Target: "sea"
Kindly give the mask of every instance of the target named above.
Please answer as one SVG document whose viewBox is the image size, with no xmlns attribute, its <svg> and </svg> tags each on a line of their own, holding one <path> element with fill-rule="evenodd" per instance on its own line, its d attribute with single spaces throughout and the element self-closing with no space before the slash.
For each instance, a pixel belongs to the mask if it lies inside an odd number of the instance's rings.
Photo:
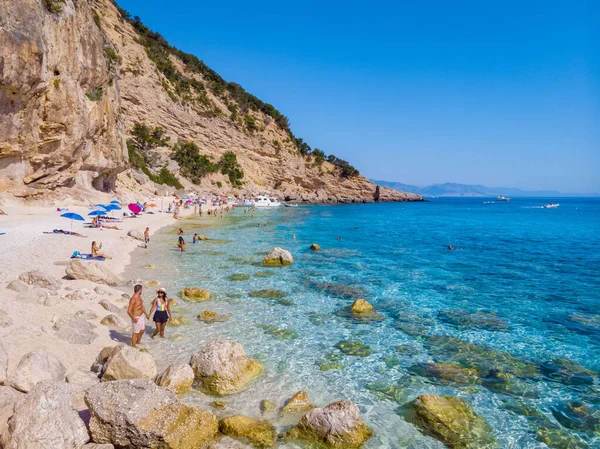
<svg viewBox="0 0 600 449">
<path fill-rule="evenodd" d="M 600 198 L 518 198 L 486 205 L 482 198 L 441 198 L 419 203 L 394 203 L 285 207 L 252 211 L 241 209 L 225 213 L 223 218 L 204 215 L 180 221 L 154 235 L 149 249 L 136 249 L 127 277 L 158 280 L 178 304 L 172 312 L 189 320 L 184 326 L 167 326 L 165 339 L 144 338 L 144 343 L 157 362 L 159 371 L 176 362 L 186 362 L 210 340 L 229 339 L 241 343 L 249 356 L 263 362 L 267 373 L 241 393 L 220 399 L 228 403 L 225 411 L 211 409 L 213 398 L 193 389 L 182 398 L 184 402 L 205 407 L 221 416 L 235 413 L 261 418 L 260 401 L 266 399 L 281 405 L 297 391 L 306 391 L 314 405 L 322 406 L 339 399 L 354 401 L 375 434 L 364 448 L 444 448 L 438 440 L 424 435 L 410 420 L 410 402 L 425 394 L 461 397 L 489 423 L 498 448 L 600 448 Z M 260 265 L 265 255 L 275 246 L 291 251 L 295 263 L 280 269 Z M 186 286 L 198 286 L 212 293 L 211 301 L 190 304 L 177 295 Z M 355 318 L 348 308 L 358 298 L 368 300 L 377 313 L 369 318 Z M 206 309 L 228 316 L 227 321 L 207 325 L 195 318 Z M 176 248 L 177 228 L 184 229 L 188 249 L 184 254 Z M 207 236 L 209 240 L 192 244 L 193 233 Z M 296 444 L 279 440 L 277 448 L 293 448 Z M 155 293 L 146 290 L 144 297 L 148 308 Z M 561 203 L 557 209 L 542 208 L 550 201 Z M 291 424 L 274 420 L 281 432 Z M 320 252 L 309 249 L 313 242 L 321 246 Z M 155 266 L 154 270 L 143 269 L 148 263 Z"/>
</svg>

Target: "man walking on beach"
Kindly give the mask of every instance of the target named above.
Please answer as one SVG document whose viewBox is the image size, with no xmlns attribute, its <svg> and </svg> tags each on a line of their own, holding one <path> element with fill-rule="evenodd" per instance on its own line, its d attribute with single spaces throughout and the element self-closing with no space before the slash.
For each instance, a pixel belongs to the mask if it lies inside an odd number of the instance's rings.
<svg viewBox="0 0 600 449">
<path fill-rule="evenodd" d="M 132 331 L 131 344 L 134 348 L 141 343 L 141 339 L 145 331 L 145 319 L 147 314 L 144 307 L 143 301 L 141 297 L 142 289 L 142 285 L 138 284 L 134 286 L 134 293 L 130 299 L 127 312 L 132 321 Z"/>
<path fill-rule="evenodd" d="M 144 234 L 145 248 L 147 248 L 150 241 L 149 231 L 149 227 L 146 227 Z"/>
</svg>

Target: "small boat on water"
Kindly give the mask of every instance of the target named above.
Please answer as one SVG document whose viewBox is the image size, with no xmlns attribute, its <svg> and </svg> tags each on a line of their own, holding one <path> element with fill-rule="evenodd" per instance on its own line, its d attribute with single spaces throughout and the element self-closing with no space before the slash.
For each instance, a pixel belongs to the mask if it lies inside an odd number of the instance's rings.
<svg viewBox="0 0 600 449">
<path fill-rule="evenodd" d="M 255 203 L 253 201 L 247 200 L 242 200 L 237 202 L 233 205 L 236 207 L 254 207 Z"/>
<path fill-rule="evenodd" d="M 505 197 L 501 195 L 502 196 L 498 196 L 496 200 L 499 201 L 510 202 L 510 198 L 506 197 Z"/>
<path fill-rule="evenodd" d="M 495 204 L 495 201 L 484 201 L 483 204 Z"/>
<path fill-rule="evenodd" d="M 298 207 L 298 205 L 296 204 L 284 204 L 285 207 Z"/>
<path fill-rule="evenodd" d="M 281 206 L 281 203 L 275 199 L 270 198 L 266 196 L 257 196 L 254 202 L 254 207 L 277 207 Z"/>
<path fill-rule="evenodd" d="M 551 208 L 556 208 L 560 206 L 560 204 L 558 203 L 549 203 L 545 205 L 542 207 L 547 209 Z"/>
</svg>

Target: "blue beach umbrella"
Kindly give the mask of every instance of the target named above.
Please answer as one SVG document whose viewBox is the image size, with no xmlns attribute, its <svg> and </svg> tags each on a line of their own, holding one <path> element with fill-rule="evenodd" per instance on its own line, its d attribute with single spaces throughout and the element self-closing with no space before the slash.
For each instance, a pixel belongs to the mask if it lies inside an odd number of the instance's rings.
<svg viewBox="0 0 600 449">
<path fill-rule="evenodd" d="M 105 206 L 106 211 L 121 210 L 121 207 L 119 205 L 115 204 L 107 204 L 109 205 Z"/>
<path fill-rule="evenodd" d="M 72 229 L 72 225 L 74 220 L 81 221 L 85 221 L 84 217 L 81 216 L 81 215 L 71 212 L 67 212 L 69 213 L 62 214 L 61 217 L 66 218 L 71 220 L 71 231 Z"/>
<path fill-rule="evenodd" d="M 104 215 L 105 211 L 106 210 L 102 210 L 98 209 L 97 210 L 93 210 L 87 215 L 90 216 L 95 216 Z"/>
<path fill-rule="evenodd" d="M 112 204 L 121 204 L 120 201 L 119 201 L 115 199 L 116 200 L 113 200 L 109 203 Z"/>
</svg>

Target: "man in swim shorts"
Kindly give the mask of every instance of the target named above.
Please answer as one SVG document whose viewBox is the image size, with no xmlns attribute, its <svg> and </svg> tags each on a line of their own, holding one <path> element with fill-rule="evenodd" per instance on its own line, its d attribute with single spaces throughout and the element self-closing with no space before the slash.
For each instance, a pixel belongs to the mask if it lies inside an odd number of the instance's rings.
<svg viewBox="0 0 600 449">
<path fill-rule="evenodd" d="M 150 227 L 147 227 L 144 232 L 145 248 L 147 248 L 150 241 L 149 228 Z"/>
<path fill-rule="evenodd" d="M 141 343 L 141 339 L 145 331 L 145 321 L 147 314 L 144 307 L 143 301 L 141 296 L 142 292 L 142 285 L 138 284 L 134 286 L 134 293 L 130 299 L 127 312 L 132 321 L 132 331 L 131 344 L 134 348 Z"/>
</svg>

